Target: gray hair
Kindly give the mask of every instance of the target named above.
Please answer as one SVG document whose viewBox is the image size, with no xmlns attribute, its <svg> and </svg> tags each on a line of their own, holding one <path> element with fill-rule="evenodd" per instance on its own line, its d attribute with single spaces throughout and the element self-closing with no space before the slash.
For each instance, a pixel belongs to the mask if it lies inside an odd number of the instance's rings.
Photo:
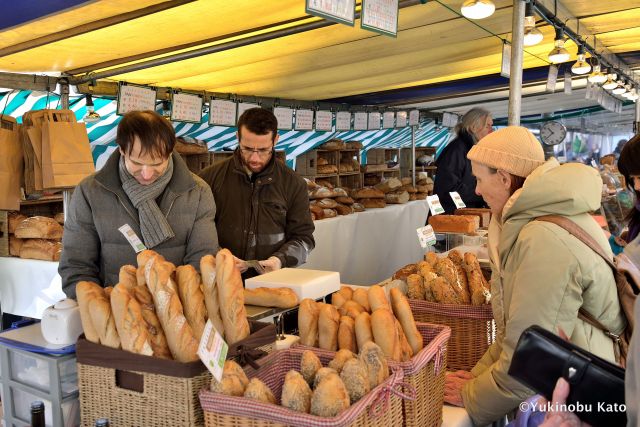
<svg viewBox="0 0 640 427">
<path fill-rule="evenodd" d="M 462 130 L 464 130 L 469 133 L 475 138 L 475 136 L 471 130 L 472 127 L 476 127 L 478 124 L 483 125 L 487 117 L 491 116 L 490 111 L 480 107 L 474 107 L 463 115 L 459 122 L 454 129 L 456 135 L 459 135 Z"/>
</svg>

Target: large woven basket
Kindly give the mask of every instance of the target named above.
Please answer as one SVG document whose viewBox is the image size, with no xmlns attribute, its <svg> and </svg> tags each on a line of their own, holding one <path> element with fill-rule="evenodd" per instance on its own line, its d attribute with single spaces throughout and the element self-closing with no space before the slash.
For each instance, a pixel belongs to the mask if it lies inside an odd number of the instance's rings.
<svg viewBox="0 0 640 427">
<path fill-rule="evenodd" d="M 327 418 L 298 412 L 279 406 L 283 383 L 287 372 L 293 369 L 299 371 L 302 351 L 284 350 L 272 354 L 260 360 L 261 367 L 257 370 L 246 368 L 249 378 L 257 377 L 265 383 L 273 392 L 277 399 L 278 406 L 242 397 L 227 396 L 204 389 L 200 393 L 200 401 L 204 411 L 206 427 L 250 426 L 255 427 L 341 427 L 352 426 L 356 427 L 375 426 L 402 427 L 402 400 L 400 388 L 403 380 L 403 372 L 399 369 L 393 370 L 389 378 L 353 405 L 335 417 Z M 318 354 L 323 366 L 327 365 L 334 355 Z"/>
<path fill-rule="evenodd" d="M 432 426 L 437 427 L 442 424 L 442 410 L 444 399 L 445 368 L 447 362 L 448 342 L 451 331 L 447 326 L 421 323 L 416 322 L 417 327 L 423 338 L 424 348 L 416 355 L 406 362 L 399 363 L 391 361 L 389 366 L 402 369 L 404 376 L 403 382 L 415 389 L 415 400 L 403 399 L 403 426 L 418 427 Z M 299 345 L 295 345 L 293 349 L 299 351 L 309 349 L 330 359 L 334 356 L 335 352 Z"/>
<path fill-rule="evenodd" d="M 445 325 L 451 328 L 451 336 L 448 344 L 447 361 L 447 369 L 452 370 L 471 370 L 486 351 L 491 343 L 495 342 L 495 324 L 492 310 L 490 305 L 477 306 L 441 304 L 418 300 L 408 300 L 416 322 L 421 322 Z"/>
</svg>

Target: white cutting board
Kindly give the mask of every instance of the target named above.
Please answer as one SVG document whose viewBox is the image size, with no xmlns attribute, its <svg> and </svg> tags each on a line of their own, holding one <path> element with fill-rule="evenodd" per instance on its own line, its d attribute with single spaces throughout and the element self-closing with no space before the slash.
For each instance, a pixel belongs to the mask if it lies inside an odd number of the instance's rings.
<svg viewBox="0 0 640 427">
<path fill-rule="evenodd" d="M 305 298 L 318 299 L 337 291 L 340 289 L 340 276 L 338 272 L 288 268 L 278 270 L 248 279 L 244 282 L 247 289 L 253 289 L 261 287 L 272 288 L 281 288 L 283 287 L 291 289 L 296 293 L 300 301 Z"/>
</svg>

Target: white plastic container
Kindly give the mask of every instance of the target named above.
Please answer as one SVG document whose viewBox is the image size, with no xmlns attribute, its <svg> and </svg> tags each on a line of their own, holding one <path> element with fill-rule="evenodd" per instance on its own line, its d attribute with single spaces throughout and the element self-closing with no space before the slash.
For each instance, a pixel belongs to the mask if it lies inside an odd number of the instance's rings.
<svg viewBox="0 0 640 427">
<path fill-rule="evenodd" d="M 253 289 L 261 287 L 272 288 L 288 288 L 293 290 L 297 295 L 300 301 L 305 298 L 318 299 L 337 291 L 340 289 L 340 276 L 338 272 L 288 268 L 278 270 L 248 279 L 244 282 L 247 289 Z"/>
</svg>

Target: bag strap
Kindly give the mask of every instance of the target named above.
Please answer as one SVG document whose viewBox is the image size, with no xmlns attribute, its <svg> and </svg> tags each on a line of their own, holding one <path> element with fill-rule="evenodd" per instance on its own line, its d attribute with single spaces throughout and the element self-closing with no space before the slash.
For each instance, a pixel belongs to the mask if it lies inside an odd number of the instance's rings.
<svg viewBox="0 0 640 427">
<path fill-rule="evenodd" d="M 555 224 L 564 229 L 582 242 L 600 256 L 613 270 L 615 275 L 617 268 L 613 261 L 609 258 L 600 245 L 581 227 L 574 222 L 565 217 L 557 215 L 547 215 L 536 218 L 535 220 L 549 222 Z M 580 307 L 578 317 L 584 321 L 599 329 L 616 342 L 619 342 L 620 336 L 612 332 L 583 307 Z"/>
</svg>

